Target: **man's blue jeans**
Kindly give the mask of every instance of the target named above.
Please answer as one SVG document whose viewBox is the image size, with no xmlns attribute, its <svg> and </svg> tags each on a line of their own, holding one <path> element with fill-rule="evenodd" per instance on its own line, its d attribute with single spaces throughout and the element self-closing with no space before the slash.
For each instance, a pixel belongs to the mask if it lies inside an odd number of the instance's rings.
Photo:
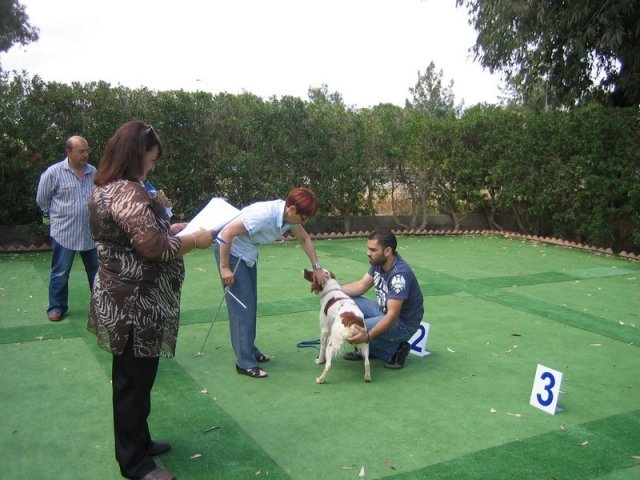
<svg viewBox="0 0 640 480">
<path fill-rule="evenodd" d="M 76 251 L 67 249 L 51 238 L 51 244 L 53 253 L 52 257 L 50 283 L 49 284 L 49 306 L 47 313 L 55 311 L 65 314 L 68 309 L 68 281 L 74 258 Z M 93 290 L 94 279 L 98 269 L 98 262 L 97 249 L 93 249 L 79 252 L 83 262 L 91 291 Z"/>
<path fill-rule="evenodd" d="M 373 339 L 369 343 L 369 350 L 370 354 L 386 362 L 389 362 L 400 344 L 409 340 L 415 332 L 408 328 L 398 319 L 387 331 Z M 378 304 L 374 301 L 362 296 L 352 297 L 364 315 L 366 328 L 369 331 L 381 320 L 384 315 L 380 310 Z"/>
</svg>

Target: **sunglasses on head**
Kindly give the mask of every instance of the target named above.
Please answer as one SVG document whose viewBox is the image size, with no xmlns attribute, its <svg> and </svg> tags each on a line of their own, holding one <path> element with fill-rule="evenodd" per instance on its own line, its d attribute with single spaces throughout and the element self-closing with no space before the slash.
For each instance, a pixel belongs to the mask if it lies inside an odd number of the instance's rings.
<svg viewBox="0 0 640 480">
<path fill-rule="evenodd" d="M 145 135 L 152 135 L 153 139 L 157 142 L 159 143 L 159 139 L 152 125 L 147 125 L 147 127 L 145 130 Z"/>
</svg>

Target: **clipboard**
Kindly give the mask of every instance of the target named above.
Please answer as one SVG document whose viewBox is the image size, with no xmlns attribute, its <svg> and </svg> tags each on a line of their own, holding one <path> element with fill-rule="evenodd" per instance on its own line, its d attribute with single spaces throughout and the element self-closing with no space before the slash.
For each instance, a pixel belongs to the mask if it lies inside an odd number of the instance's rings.
<svg viewBox="0 0 640 480">
<path fill-rule="evenodd" d="M 223 227 L 234 219 L 239 215 L 240 210 L 230 204 L 223 199 L 218 197 L 214 197 L 208 203 L 188 224 L 183 230 L 179 232 L 176 236 L 181 236 L 190 234 L 202 229 L 219 231 Z"/>
</svg>

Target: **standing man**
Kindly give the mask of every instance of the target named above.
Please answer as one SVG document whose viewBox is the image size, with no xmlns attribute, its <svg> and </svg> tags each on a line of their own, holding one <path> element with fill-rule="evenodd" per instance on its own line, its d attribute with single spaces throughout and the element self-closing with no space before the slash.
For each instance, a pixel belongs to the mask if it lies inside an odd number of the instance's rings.
<svg viewBox="0 0 640 480">
<path fill-rule="evenodd" d="M 369 235 L 367 245 L 368 260 L 371 266 L 362 279 L 342 286 L 342 291 L 353 298 L 365 316 L 366 331 L 362 328 L 358 333 L 346 339 L 352 343 L 369 343 L 369 350 L 371 355 L 384 361 L 386 368 L 401 369 L 411 349 L 408 341 L 418 329 L 424 313 L 423 296 L 414 272 L 396 251 L 397 239 L 390 230 L 373 232 Z M 346 354 L 344 358 L 348 360 L 362 360 L 361 352 L 355 351 Z M 361 296 L 373 286 L 375 289 L 377 302 Z"/>
<path fill-rule="evenodd" d="M 96 168 L 88 163 L 89 151 L 88 144 L 85 139 L 79 136 L 72 136 L 65 143 L 66 158 L 46 169 L 41 175 L 37 190 L 36 201 L 42 212 L 45 220 L 49 219 L 51 243 L 53 253 L 49 289 L 49 306 L 46 312 L 50 321 L 59 322 L 68 310 L 68 280 L 76 251 L 81 254 L 91 291 L 98 266 L 97 250 L 90 234 L 88 215 L 88 202 L 92 191 Z"/>
</svg>

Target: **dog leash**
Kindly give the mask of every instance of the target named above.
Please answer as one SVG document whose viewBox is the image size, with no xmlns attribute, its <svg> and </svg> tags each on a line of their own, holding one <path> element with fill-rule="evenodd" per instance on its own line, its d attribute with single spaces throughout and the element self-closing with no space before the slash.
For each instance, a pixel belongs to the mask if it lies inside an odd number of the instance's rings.
<svg viewBox="0 0 640 480">
<path fill-rule="evenodd" d="M 227 293 L 229 294 L 242 306 L 246 309 L 246 307 L 235 295 L 230 292 L 230 285 L 223 288 L 223 295 L 217 310 L 213 317 L 206 335 L 202 345 L 200 351 L 196 352 L 195 357 L 203 356 L 204 355 L 203 351 L 208 339 L 210 335 L 214 324 L 220 312 L 222 305 L 225 301 Z M 241 260 L 239 258 L 233 271 L 234 276 L 240 264 Z"/>
<path fill-rule="evenodd" d="M 315 339 L 317 340 L 304 341 L 300 342 L 295 346 L 298 348 L 314 348 L 318 350 L 319 350 L 319 347 L 315 346 L 320 344 L 320 339 Z"/>
</svg>

